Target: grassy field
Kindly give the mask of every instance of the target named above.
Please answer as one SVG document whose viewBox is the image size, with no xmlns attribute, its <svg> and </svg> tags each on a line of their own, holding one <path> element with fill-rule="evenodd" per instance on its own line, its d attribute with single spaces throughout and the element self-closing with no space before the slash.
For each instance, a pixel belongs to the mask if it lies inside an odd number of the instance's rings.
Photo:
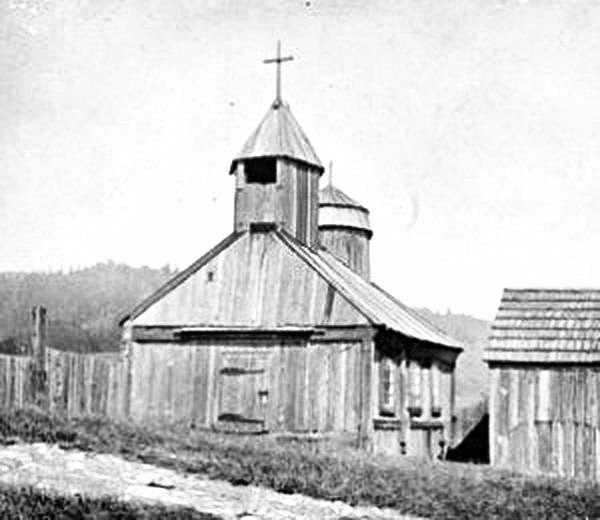
<svg viewBox="0 0 600 520">
<path fill-rule="evenodd" d="M 17 520 L 50 519 L 97 520 L 108 519 L 131 520 L 219 520 L 219 517 L 203 513 L 187 508 L 179 508 L 137 503 L 126 503 L 110 497 L 98 499 L 90 499 L 79 496 L 67 497 L 44 491 L 28 488 L 15 489 L 10 487 L 0 487 L 0 518 Z"/>
<path fill-rule="evenodd" d="M 158 429 L 135 427 L 98 418 L 67 419 L 34 410 L 4 412 L 0 417 L 0 442 L 9 443 L 18 441 L 59 443 L 63 448 L 119 454 L 129 459 L 150 463 L 188 473 L 199 473 L 240 485 L 255 484 L 286 493 L 302 493 L 312 497 L 393 508 L 400 512 L 434 518 L 600 518 L 600 486 L 548 478 L 530 478 L 481 466 L 442 463 L 428 464 L 410 459 L 383 459 L 328 443 L 311 443 L 295 441 L 279 442 L 271 438 L 223 436 L 205 432 L 194 432 L 175 426 Z"/>
</svg>

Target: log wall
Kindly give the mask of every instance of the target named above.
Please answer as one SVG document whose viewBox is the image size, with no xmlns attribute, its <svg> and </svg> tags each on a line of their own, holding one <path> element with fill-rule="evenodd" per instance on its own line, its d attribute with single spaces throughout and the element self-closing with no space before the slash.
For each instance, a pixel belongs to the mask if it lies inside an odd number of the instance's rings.
<svg viewBox="0 0 600 520">
<path fill-rule="evenodd" d="M 522 472 L 551 474 L 600 481 L 600 367 L 588 366 L 513 366 L 505 364 L 491 367 L 490 416 L 490 455 L 492 464 Z"/>
</svg>

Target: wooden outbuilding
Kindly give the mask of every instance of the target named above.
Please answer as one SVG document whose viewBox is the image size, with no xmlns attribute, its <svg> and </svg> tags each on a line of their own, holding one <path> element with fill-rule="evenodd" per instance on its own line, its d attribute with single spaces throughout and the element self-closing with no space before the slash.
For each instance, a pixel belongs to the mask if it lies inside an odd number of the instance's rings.
<svg viewBox="0 0 600 520">
<path fill-rule="evenodd" d="M 260 123 L 231 164 L 229 171 L 235 178 L 234 232 L 123 317 L 123 347 L 129 367 L 129 416 L 138 421 L 184 420 L 199 428 L 241 432 L 288 432 L 350 435 L 359 445 L 389 452 L 437 457 L 450 442 L 454 400 L 454 367 L 461 346 L 369 280 L 369 240 L 371 236 L 367 210 L 331 185 L 319 194 L 319 181 L 324 169 L 304 132 L 279 94 Z"/>
<path fill-rule="evenodd" d="M 491 370 L 491 382 L 489 412 L 490 456 L 493 465 L 529 473 L 544 473 L 600 481 L 600 290 L 574 289 L 505 289 L 493 327 L 489 346 L 484 357 Z"/>
</svg>

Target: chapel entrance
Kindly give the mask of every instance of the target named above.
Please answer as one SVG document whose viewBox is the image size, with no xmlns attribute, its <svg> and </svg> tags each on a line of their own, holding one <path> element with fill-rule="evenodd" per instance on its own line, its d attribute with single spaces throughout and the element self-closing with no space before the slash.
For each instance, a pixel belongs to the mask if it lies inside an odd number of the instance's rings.
<svg viewBox="0 0 600 520">
<path fill-rule="evenodd" d="M 266 354 L 254 352 L 235 351 L 222 353 L 221 367 L 219 371 L 219 388 L 218 419 L 216 428 L 221 431 L 244 433 L 262 433 L 267 431 L 266 414 L 269 396 L 268 381 L 268 360 Z"/>
</svg>

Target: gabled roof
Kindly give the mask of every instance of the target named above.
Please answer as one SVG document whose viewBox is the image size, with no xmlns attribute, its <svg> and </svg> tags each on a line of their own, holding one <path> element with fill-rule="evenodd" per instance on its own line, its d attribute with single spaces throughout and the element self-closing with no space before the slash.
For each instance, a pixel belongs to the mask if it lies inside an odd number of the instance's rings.
<svg viewBox="0 0 600 520">
<path fill-rule="evenodd" d="M 178 275 L 122 318 L 121 323 L 145 316 L 141 324 L 168 325 L 164 322 L 154 323 L 160 319 L 167 320 L 168 309 L 158 309 L 149 316 L 146 311 L 171 297 L 173 305 L 187 305 L 191 311 L 176 323 L 178 327 L 219 326 L 238 326 L 246 324 L 261 327 L 306 326 L 309 318 L 318 326 L 327 325 L 332 311 L 322 311 L 329 306 L 325 301 L 335 302 L 333 313 L 356 324 L 370 324 L 391 329 L 407 337 L 453 349 L 460 350 L 459 342 L 444 334 L 414 311 L 408 308 L 375 285 L 365 280 L 324 249 L 314 249 L 302 244 L 284 230 L 262 233 L 244 233 L 231 236 L 189 268 Z M 244 256 L 238 264 L 233 281 L 225 280 L 227 286 L 212 294 L 227 298 L 229 294 L 233 294 L 232 304 L 239 305 L 240 313 L 222 309 L 223 301 L 217 303 L 218 319 L 210 318 L 212 310 L 206 308 L 202 286 L 198 284 L 189 287 L 179 295 L 170 296 L 207 264 L 229 266 L 235 264 L 236 246 L 243 255 L 250 254 L 259 258 L 264 268 L 260 273 L 251 273 L 253 261 Z M 285 268 L 293 270 L 298 280 L 307 280 L 311 272 L 314 280 L 297 287 L 287 273 L 277 271 Z M 252 298 L 253 306 L 239 299 Z M 243 291 L 236 287 L 236 283 L 246 284 Z M 219 255 L 226 255 L 219 265 Z M 250 313 L 245 318 L 239 314 Z M 304 271 L 299 268 L 305 264 Z"/>
<path fill-rule="evenodd" d="M 497 315 L 493 324 L 490 339 L 490 347 L 486 350 L 485 359 L 489 362 L 516 362 L 571 363 L 600 362 L 600 289 L 505 289 Z"/>
<path fill-rule="evenodd" d="M 234 170 L 236 163 L 240 160 L 263 157 L 283 157 L 301 162 L 312 166 L 323 172 L 323 167 L 306 135 L 292 114 L 288 105 L 284 102 L 274 101 L 258 126 L 250 136 L 239 153 L 234 158 L 231 165 L 230 174 Z"/>
<path fill-rule="evenodd" d="M 372 232 L 369 220 L 369 212 L 366 208 L 355 201 L 339 189 L 330 184 L 319 191 L 319 228 L 334 227 L 340 227 L 366 230 L 371 237 Z"/>
</svg>

